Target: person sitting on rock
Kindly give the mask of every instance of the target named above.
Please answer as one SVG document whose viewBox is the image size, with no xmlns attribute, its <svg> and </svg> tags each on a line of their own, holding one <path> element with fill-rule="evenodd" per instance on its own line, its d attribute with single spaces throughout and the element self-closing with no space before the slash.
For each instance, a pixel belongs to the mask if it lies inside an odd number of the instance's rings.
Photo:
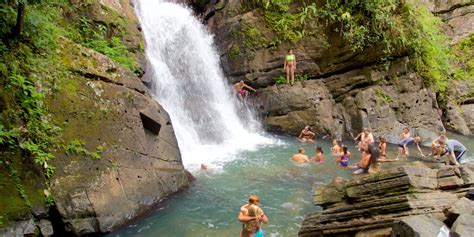
<svg viewBox="0 0 474 237">
<path fill-rule="evenodd" d="M 256 90 L 253 88 L 245 84 L 243 80 L 241 80 L 233 85 L 234 89 L 234 90 L 241 100 L 243 101 L 246 97 L 248 93 L 249 92 L 245 89 L 248 89 L 255 92 Z"/>
<path fill-rule="evenodd" d="M 321 147 L 319 146 L 315 148 L 316 155 L 315 156 L 313 159 L 313 161 L 320 164 L 324 163 L 323 151 Z"/>
<path fill-rule="evenodd" d="M 287 83 L 292 85 L 294 84 L 294 76 L 296 68 L 296 57 L 293 53 L 293 51 L 294 50 L 290 49 L 287 54 L 285 58 L 284 65 L 284 69 L 286 72 Z M 290 79 L 291 79 L 291 83 L 290 84 Z"/>
<path fill-rule="evenodd" d="M 292 161 L 296 163 L 309 163 L 309 159 L 307 155 L 305 155 L 305 151 L 304 148 L 299 148 L 298 153 L 293 155 L 292 157 Z"/>
<path fill-rule="evenodd" d="M 315 133 L 311 131 L 310 126 L 306 125 L 304 128 L 300 133 L 299 137 L 298 137 L 300 141 L 305 142 L 309 141 L 313 141 L 314 137 L 315 137 Z"/>
<path fill-rule="evenodd" d="M 418 136 L 414 136 L 416 137 L 408 137 L 400 141 L 398 145 L 398 152 L 397 156 L 395 160 L 398 160 L 400 156 L 404 156 L 406 160 L 407 159 L 409 155 L 409 151 L 407 147 L 409 145 L 414 143 L 415 144 L 416 144 L 418 150 L 421 156 L 421 158 L 425 158 L 425 156 L 422 151 L 419 145 L 421 141 L 421 138 Z"/>
<path fill-rule="evenodd" d="M 368 146 L 369 145 L 363 144 L 360 148 L 362 152 L 362 156 L 360 161 L 356 163 L 351 166 L 351 169 L 354 169 L 353 174 L 363 174 L 368 173 L 370 166 L 370 162 L 371 158 L 370 149 L 369 151 Z"/>
</svg>

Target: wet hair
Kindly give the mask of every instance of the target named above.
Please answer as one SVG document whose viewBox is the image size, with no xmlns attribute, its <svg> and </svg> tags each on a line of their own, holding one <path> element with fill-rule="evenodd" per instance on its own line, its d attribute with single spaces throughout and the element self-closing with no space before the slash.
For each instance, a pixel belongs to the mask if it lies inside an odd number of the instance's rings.
<svg viewBox="0 0 474 237">
<path fill-rule="evenodd" d="M 342 148 L 343 152 L 345 155 L 348 154 L 348 147 L 347 146 L 343 146 Z"/>
<path fill-rule="evenodd" d="M 403 131 L 407 130 L 409 133 L 409 129 L 410 128 L 406 127 L 402 129 L 404 130 Z"/>
<path fill-rule="evenodd" d="M 373 144 L 369 144 L 368 147 L 367 151 L 370 155 L 370 160 L 369 164 L 375 164 L 377 161 L 380 155 L 380 151 L 378 147 Z"/>
<path fill-rule="evenodd" d="M 298 151 L 300 153 L 304 151 L 304 148 L 299 148 Z"/>
<path fill-rule="evenodd" d="M 260 203 L 260 200 L 258 196 L 256 195 L 250 195 L 249 199 L 249 203 L 255 204 L 256 203 Z"/>
<path fill-rule="evenodd" d="M 386 143 L 386 140 L 384 136 L 379 136 L 379 141 L 383 143 Z"/>
<path fill-rule="evenodd" d="M 258 206 L 257 206 L 253 204 L 249 206 L 247 210 L 248 210 L 248 211 L 247 215 L 253 217 L 257 216 L 259 210 Z"/>
<path fill-rule="evenodd" d="M 293 50 L 292 49 L 288 49 L 288 53 L 291 53 L 289 52 Z"/>
<path fill-rule="evenodd" d="M 319 146 L 318 146 L 315 148 L 316 152 L 321 152 L 323 155 L 324 153 L 321 147 Z"/>
</svg>

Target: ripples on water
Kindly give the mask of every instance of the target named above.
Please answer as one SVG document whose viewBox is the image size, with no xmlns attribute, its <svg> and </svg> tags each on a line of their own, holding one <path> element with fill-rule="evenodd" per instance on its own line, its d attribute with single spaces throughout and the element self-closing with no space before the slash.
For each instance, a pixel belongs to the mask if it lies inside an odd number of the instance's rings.
<svg viewBox="0 0 474 237">
<path fill-rule="evenodd" d="M 196 180 L 189 189 L 164 201 L 159 208 L 140 221 L 108 236 L 131 236 L 208 236 L 212 237 L 233 236 L 238 236 L 242 225 L 236 220 L 240 206 L 247 202 L 249 194 L 258 194 L 262 201 L 261 206 L 269 217 L 270 223 L 263 227 L 267 236 L 296 236 L 305 215 L 321 208 L 312 205 L 313 187 L 328 183 L 336 176 L 347 178 L 351 177 L 350 171 L 337 167 L 333 159 L 330 155 L 330 142 L 325 141 L 300 145 L 294 138 L 280 137 L 278 145 L 262 145 L 259 150 L 242 152 L 235 160 L 219 164 L 220 170 L 212 169 L 205 172 L 195 171 Z M 316 144 L 322 146 L 325 153 L 325 163 L 298 167 L 292 164 L 289 159 L 300 146 L 304 147 L 310 157 L 314 156 L 313 148 Z M 469 138 L 451 135 L 468 146 L 469 151 L 466 158 L 472 160 L 474 147 Z M 360 158 L 353 143 L 348 148 L 353 154 L 354 159 L 350 162 L 357 162 Z M 388 154 L 390 158 L 396 155 L 396 146 L 390 146 Z M 400 162 L 382 164 L 382 168 L 387 168 L 391 166 L 400 166 Z M 411 146 L 411 153 L 416 154 L 415 148 Z"/>
</svg>

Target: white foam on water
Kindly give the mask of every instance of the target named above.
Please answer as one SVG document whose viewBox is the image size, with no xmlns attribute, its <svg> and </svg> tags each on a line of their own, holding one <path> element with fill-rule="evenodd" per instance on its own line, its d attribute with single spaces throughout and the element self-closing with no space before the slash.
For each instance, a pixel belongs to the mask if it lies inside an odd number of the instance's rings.
<svg viewBox="0 0 474 237">
<path fill-rule="evenodd" d="M 200 21 L 195 18 L 191 10 L 180 4 L 158 0 L 138 0 L 136 7 L 136 11 L 139 17 L 146 41 L 146 55 L 153 72 L 152 91 L 153 95 L 169 114 L 174 128 L 185 167 L 194 171 L 203 163 L 211 164 L 218 168 L 230 160 L 239 159 L 239 152 L 257 149 L 261 146 L 275 143 L 277 139 L 272 139 L 264 135 L 251 111 L 245 106 L 240 106 L 232 91 L 232 86 L 227 81 L 220 66 L 219 56 L 214 48 L 212 35 L 208 33 Z"/>
</svg>

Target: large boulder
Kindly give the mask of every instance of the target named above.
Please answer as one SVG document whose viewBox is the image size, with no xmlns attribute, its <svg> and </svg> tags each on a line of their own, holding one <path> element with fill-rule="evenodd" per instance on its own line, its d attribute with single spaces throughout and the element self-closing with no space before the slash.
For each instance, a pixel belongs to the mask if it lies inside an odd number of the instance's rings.
<svg viewBox="0 0 474 237">
<path fill-rule="evenodd" d="M 447 218 L 453 222 L 461 215 L 466 214 L 470 215 L 474 215 L 474 201 L 471 200 L 464 197 L 463 197 L 453 205 L 447 209 L 444 210 L 444 214 L 445 214 Z"/>
<path fill-rule="evenodd" d="M 452 231 L 456 233 L 460 236 L 471 236 L 474 232 L 474 214 L 461 214 L 456 220 L 452 227 Z"/>
<path fill-rule="evenodd" d="M 438 236 L 438 234 L 442 228 L 449 231 L 442 221 L 436 219 L 425 215 L 420 215 L 416 216 L 411 216 L 403 219 L 397 222 L 392 226 L 392 230 L 391 235 L 393 237 L 401 236 L 408 237 L 427 237 Z"/>
<path fill-rule="evenodd" d="M 355 177 L 351 180 L 315 187 L 313 204 L 323 207 L 323 210 L 309 214 L 305 217 L 298 236 L 351 236 L 357 233 L 361 235 L 379 232 L 386 236 L 385 230 L 392 228 L 392 236 L 418 236 L 436 236 L 446 218 L 443 212 L 452 217 L 460 209 L 468 209 L 463 206 L 471 204 L 464 201 L 459 201 L 456 192 L 462 193 L 471 185 L 465 178 L 471 165 L 463 164 L 456 172 L 448 167 L 430 168 L 420 163 L 416 163 L 363 176 Z"/>
<path fill-rule="evenodd" d="M 57 209 L 68 231 L 76 235 L 82 235 L 100 232 L 108 232 L 138 216 L 167 196 L 188 184 L 187 176 L 184 170 L 173 129 L 168 114 L 148 93 L 147 89 L 133 73 L 114 63 L 111 59 L 91 50 L 79 46 L 67 40 L 63 40 L 62 45 L 64 49 L 63 61 L 72 73 L 72 77 L 62 80 L 58 91 L 48 102 L 48 107 L 53 115 L 54 122 L 61 125 L 66 144 L 79 140 L 85 142 L 85 148 L 93 152 L 99 147 L 103 147 L 104 151 L 94 159 L 86 154 L 58 154 L 52 165 L 62 168 L 57 170 L 51 182 L 52 192 Z"/>
</svg>

